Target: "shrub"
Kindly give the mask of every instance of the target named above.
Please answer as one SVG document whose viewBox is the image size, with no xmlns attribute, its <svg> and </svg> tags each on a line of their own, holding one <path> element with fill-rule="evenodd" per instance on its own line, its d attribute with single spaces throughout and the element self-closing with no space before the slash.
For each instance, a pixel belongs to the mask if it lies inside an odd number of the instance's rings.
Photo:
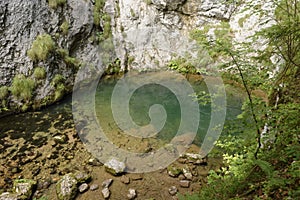
<svg viewBox="0 0 300 200">
<path fill-rule="evenodd" d="M 58 6 L 63 6 L 66 2 L 66 0 L 48 0 L 48 5 L 53 9 L 57 9 Z"/>
<path fill-rule="evenodd" d="M 7 86 L 3 86 L 1 87 L 0 88 L 0 100 L 5 100 L 8 95 L 8 87 Z"/>
<path fill-rule="evenodd" d="M 47 59 L 48 55 L 54 50 L 55 46 L 55 44 L 50 35 L 46 34 L 44 34 L 37 36 L 37 37 L 35 41 L 34 40 L 31 48 L 26 52 L 30 59 L 34 61 L 41 60 L 43 61 Z"/>
<path fill-rule="evenodd" d="M 64 58 L 65 63 L 69 66 L 72 66 L 77 69 L 79 68 L 81 64 L 79 59 L 73 57 L 67 56 Z"/>
<path fill-rule="evenodd" d="M 59 83 L 56 87 L 54 100 L 56 101 L 57 100 L 61 99 L 65 93 L 65 87 L 63 83 Z"/>
<path fill-rule="evenodd" d="M 65 20 L 62 24 L 61 23 L 60 30 L 61 30 L 63 35 L 67 35 L 68 33 L 69 25 L 68 21 Z"/>
<path fill-rule="evenodd" d="M 45 69 L 41 67 L 37 67 L 37 69 L 36 67 L 33 74 L 35 79 L 44 79 L 46 77 L 46 73 Z"/>
<path fill-rule="evenodd" d="M 27 78 L 23 75 L 21 74 L 16 76 L 15 76 L 13 80 L 12 85 L 10 89 L 13 95 L 17 98 L 21 100 L 24 100 L 29 101 L 32 97 L 32 93 L 35 86 L 35 84 L 34 80 L 30 79 L 31 78 Z"/>
</svg>

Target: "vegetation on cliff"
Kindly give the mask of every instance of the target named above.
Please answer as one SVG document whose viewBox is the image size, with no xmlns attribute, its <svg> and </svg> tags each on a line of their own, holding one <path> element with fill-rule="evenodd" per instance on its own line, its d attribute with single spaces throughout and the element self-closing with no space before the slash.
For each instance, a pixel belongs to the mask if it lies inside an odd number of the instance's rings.
<svg viewBox="0 0 300 200">
<path fill-rule="evenodd" d="M 300 60 L 299 47 L 300 33 L 299 29 L 300 23 L 300 2 L 291 0 L 274 1 L 277 7 L 275 13 L 275 24 L 259 32 L 253 37 L 253 41 L 263 38 L 266 42 L 267 48 L 261 51 L 253 49 L 251 44 L 243 44 L 237 49 L 231 48 L 227 41 L 217 40 L 208 41 L 200 34 L 198 38 L 202 45 L 215 52 L 222 52 L 222 56 L 228 58 L 228 62 L 222 63 L 222 67 L 230 70 L 230 76 L 241 83 L 245 88 L 248 94 L 248 100 L 244 103 L 243 112 L 238 118 L 238 122 L 244 124 L 243 128 L 239 127 L 231 127 L 226 130 L 228 134 L 217 143 L 215 153 L 223 156 L 225 167 L 210 173 L 207 186 L 203 187 L 198 194 L 181 196 L 181 199 L 296 199 L 300 197 L 300 178 L 299 174 L 300 166 L 299 124 L 300 102 L 299 90 L 300 86 Z M 259 88 L 269 95 L 268 101 L 254 96 L 253 91 Z M 278 64 L 271 61 L 272 56 L 279 57 L 282 62 Z M 280 65 L 275 77 L 269 76 L 268 72 L 276 69 Z"/>
</svg>

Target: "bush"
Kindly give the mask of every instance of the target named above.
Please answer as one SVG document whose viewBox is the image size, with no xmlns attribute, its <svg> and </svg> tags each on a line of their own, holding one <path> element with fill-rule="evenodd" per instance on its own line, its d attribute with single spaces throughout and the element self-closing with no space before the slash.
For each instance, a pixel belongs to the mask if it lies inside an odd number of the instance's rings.
<svg viewBox="0 0 300 200">
<path fill-rule="evenodd" d="M 34 61 L 41 60 L 43 61 L 46 60 L 50 53 L 54 50 L 55 46 L 55 44 L 50 35 L 46 34 L 44 34 L 37 36 L 37 37 L 35 41 L 34 40 L 31 48 L 26 52 L 30 59 Z"/>
<path fill-rule="evenodd" d="M 29 101 L 32 97 L 33 90 L 35 86 L 35 84 L 34 80 L 25 77 L 25 76 L 21 74 L 16 76 L 15 76 L 13 80 L 12 85 L 10 88 L 11 91 L 13 95 L 17 98 L 21 100 Z"/>
<path fill-rule="evenodd" d="M 8 87 L 7 86 L 4 86 L 0 87 L 0 100 L 5 100 L 7 98 L 8 94 Z"/>
<path fill-rule="evenodd" d="M 65 87 L 63 83 L 59 83 L 56 87 L 54 100 L 56 101 L 61 99 L 65 93 Z"/>
<path fill-rule="evenodd" d="M 67 35 L 68 33 L 69 25 L 68 21 L 65 20 L 62 24 L 61 23 L 60 30 L 61 30 L 63 35 Z"/>
<path fill-rule="evenodd" d="M 37 69 L 36 67 L 33 74 L 35 79 L 44 79 L 46 77 L 46 73 L 45 69 L 41 67 L 37 67 Z"/>
<path fill-rule="evenodd" d="M 66 2 L 66 0 L 48 0 L 48 5 L 53 9 L 57 9 L 58 6 L 63 6 Z"/>
</svg>

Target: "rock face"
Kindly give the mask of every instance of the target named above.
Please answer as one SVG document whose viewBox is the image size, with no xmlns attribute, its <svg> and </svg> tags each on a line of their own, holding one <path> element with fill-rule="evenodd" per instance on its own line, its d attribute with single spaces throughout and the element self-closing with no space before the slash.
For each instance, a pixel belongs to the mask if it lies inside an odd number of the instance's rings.
<svg viewBox="0 0 300 200">
<path fill-rule="evenodd" d="M 12 110 L 26 110 L 30 108 L 38 108 L 58 100 L 65 94 L 71 91 L 74 83 L 74 77 L 80 65 L 93 66 L 98 66 L 101 61 L 99 49 L 103 52 L 110 50 L 105 42 L 98 44 L 92 39 L 101 35 L 102 30 L 94 26 L 94 13 L 95 1 L 81 0 L 69 0 L 64 3 L 56 3 L 59 1 L 35 0 L 30 1 L 14 0 L 0 2 L 0 110 L 5 111 L 7 107 Z M 194 65 L 199 68 L 207 66 L 209 58 L 206 51 L 201 52 L 202 61 L 197 60 L 199 56 L 195 52 L 195 48 L 199 48 L 195 43 L 190 41 L 190 32 L 196 29 L 205 29 L 209 26 L 207 34 L 209 38 L 215 38 L 214 30 L 225 23 L 229 26 L 234 41 L 243 41 L 261 27 L 260 23 L 263 17 L 258 13 L 253 15 L 251 10 L 242 13 L 244 6 L 231 3 L 225 3 L 221 0 L 106 0 L 104 11 L 112 18 L 110 23 L 115 49 L 115 57 L 121 59 L 121 68 L 126 69 L 132 69 L 145 70 L 165 67 L 170 60 L 180 57 L 190 57 Z M 27 82 L 26 94 L 23 87 L 19 88 L 12 83 L 17 74 L 23 74 L 25 77 L 18 77 L 22 83 Z M 271 2 L 255 2 L 261 4 L 261 8 L 271 13 L 274 9 Z M 100 20 L 100 27 L 108 26 Z M 250 3 L 254 1 L 245 0 Z"/>
<path fill-rule="evenodd" d="M 117 53 L 121 60 L 126 61 L 126 56 L 136 59 L 129 64 L 129 68 L 142 70 L 161 67 L 173 58 L 172 55 L 176 55 L 183 56 L 187 53 L 192 53 L 195 44 L 189 41 L 189 32 L 194 29 L 203 27 L 206 23 L 217 23 L 223 20 L 229 21 L 233 9 L 233 5 L 225 4 L 221 1 L 217 0 L 206 0 L 202 1 L 192 0 L 153 0 L 149 1 L 139 0 L 119 0 L 116 4 L 113 0 L 108 0 L 107 4 L 118 8 L 119 12 L 110 14 L 116 19 L 112 24 L 114 39 L 118 45 L 122 41 L 122 45 L 117 49 Z"/>
<path fill-rule="evenodd" d="M 93 6 L 90 1 L 80 0 L 68 0 L 65 4 L 57 5 L 48 5 L 47 0 L 36 0 L 28 1 L 16 0 L 6 1 L 0 1 L 0 30 L 1 34 L 0 41 L 0 87 L 12 85 L 13 79 L 17 74 L 21 74 L 35 81 L 34 88 L 31 92 L 31 97 L 26 99 L 18 98 L 12 95 L 9 96 L 9 102 L 5 105 L 1 105 L 0 107 L 14 107 L 14 105 L 22 106 L 26 102 L 30 108 L 34 103 L 37 106 L 48 104 L 60 98 L 59 96 L 55 96 L 55 91 L 57 88 L 53 82 L 55 75 L 59 74 L 63 76 L 62 83 L 65 87 L 62 90 L 62 95 L 70 91 L 72 87 L 77 69 L 78 62 L 89 62 L 97 60 L 97 53 L 94 51 L 98 48 L 90 44 L 88 39 L 92 34 L 94 25 L 93 18 Z M 28 57 L 28 51 L 38 36 L 43 34 L 51 35 L 50 36 L 54 42 L 54 49 L 43 59 L 33 59 Z M 37 81 L 33 71 L 38 67 L 44 69 L 46 73 L 41 78 L 42 80 Z"/>
</svg>

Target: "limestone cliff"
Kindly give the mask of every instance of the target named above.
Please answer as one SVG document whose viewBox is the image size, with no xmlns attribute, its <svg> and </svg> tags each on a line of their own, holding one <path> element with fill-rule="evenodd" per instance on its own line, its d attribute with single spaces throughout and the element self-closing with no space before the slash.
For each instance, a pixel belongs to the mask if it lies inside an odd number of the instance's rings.
<svg viewBox="0 0 300 200">
<path fill-rule="evenodd" d="M 205 67 L 209 62 L 209 57 L 205 51 L 198 53 L 199 48 L 190 38 L 190 32 L 196 29 L 207 29 L 207 37 L 214 37 L 214 30 L 225 24 L 230 31 L 233 41 L 242 41 L 261 27 L 259 23 L 264 16 L 256 14 L 242 12 L 244 7 L 237 1 L 215 0 L 92 0 L 33 0 L 29 1 L 17 0 L 2 0 L 0 4 L 0 106 L 0 111 L 10 110 L 14 111 L 40 107 L 55 102 L 71 91 L 74 83 L 74 78 L 79 67 L 90 65 L 99 65 L 101 58 L 100 52 L 106 51 L 110 54 L 110 48 L 106 49 L 106 40 L 113 38 L 115 54 L 115 59 L 120 59 L 122 69 L 130 69 L 145 70 L 164 67 L 169 61 L 177 57 L 190 57 L 195 60 L 197 67 Z M 262 5 L 260 9 L 269 9 L 272 13 L 271 1 L 262 0 L 254 3 Z"/>
</svg>

